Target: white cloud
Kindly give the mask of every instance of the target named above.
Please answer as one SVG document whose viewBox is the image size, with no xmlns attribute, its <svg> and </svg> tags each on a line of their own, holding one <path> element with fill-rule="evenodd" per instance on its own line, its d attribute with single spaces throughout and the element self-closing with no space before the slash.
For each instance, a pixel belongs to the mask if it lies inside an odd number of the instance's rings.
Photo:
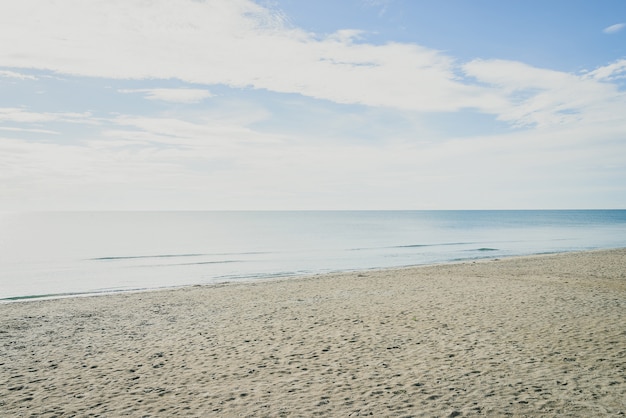
<svg viewBox="0 0 626 418">
<path fill-rule="evenodd" d="M 608 201 L 592 201 L 588 198 L 599 178 L 606 187 L 621 188 L 619 171 L 611 172 L 611 167 L 623 167 L 626 144 L 622 141 L 623 127 L 616 122 L 568 125 L 540 132 L 518 132 L 505 135 L 471 137 L 420 143 L 408 139 L 369 143 L 341 143 L 270 134 L 228 123 L 193 122 L 172 118 L 122 116 L 112 122 L 118 126 L 82 139 L 81 144 L 55 144 L 0 138 L 0 207 L 14 209 L 20 204 L 28 207 L 106 209 L 143 209 L 151 207 L 170 209 L 205 209 L 262 208 L 271 209 L 338 208 L 482 208 L 487 207 L 532 208 L 541 194 L 543 207 L 609 205 Z M 622 202 L 619 193 L 612 198 Z"/>
<path fill-rule="evenodd" d="M 37 133 L 49 134 L 54 135 L 58 135 L 61 133 L 59 132 L 50 130 L 42 129 L 23 128 L 11 127 L 4 127 L 0 126 L 0 130 L 15 132 Z"/>
<path fill-rule="evenodd" d="M 581 75 L 539 68 L 519 62 L 500 60 L 474 60 L 463 64 L 440 52 L 411 43 L 366 44 L 357 30 L 345 30 L 322 37 L 285 25 L 283 16 L 247 0 L 168 1 L 104 0 L 60 0 L 53 2 L 24 0 L 0 3 L 0 38 L 18 39 L 0 48 L 0 68 L 41 68 L 52 74 L 131 79 L 137 88 L 117 91 L 166 102 L 191 103 L 212 97 L 209 89 L 144 89 L 140 79 L 177 79 L 201 85 L 223 84 L 237 88 L 301 94 L 321 101 L 291 97 L 262 106 L 245 94 L 232 94 L 237 99 L 220 97 L 182 116 L 174 105 L 160 114 L 131 113 L 105 118 L 88 113 L 38 112 L 25 107 L 0 107 L 0 121 L 9 124 L 0 140 L 0 208 L 121 209 L 163 208 L 186 209 L 444 208 L 624 206 L 624 176 L 626 95 L 614 81 L 625 76 L 626 60 L 620 60 Z M 510 134 L 456 138 L 446 137 L 427 123 L 433 112 L 453 112 L 473 108 L 521 128 Z M 289 111 L 308 122 L 324 120 L 328 129 L 308 131 L 289 119 Z M 56 144 L 49 139 L 27 141 L 8 137 L 57 133 L 63 134 Z M 618 190 L 600 200 L 590 199 L 599 184 Z M 92 124 L 89 130 L 64 129 L 63 123 Z M 350 114 L 327 102 L 368 105 L 351 107 Z M 397 117 L 374 120 L 377 112 L 385 111 Z M 5 71 L 0 76 L 20 79 L 19 72 Z M 410 121 L 398 127 L 390 121 Z"/>
<path fill-rule="evenodd" d="M 572 121 L 604 99 L 612 103 L 624 101 L 615 88 L 606 85 L 611 79 L 602 75 L 602 71 L 616 73 L 617 69 L 598 69 L 591 78 L 557 71 L 546 70 L 511 61 L 477 60 L 462 65 L 443 53 L 414 44 L 398 43 L 375 45 L 355 41 L 362 33 L 357 30 L 342 30 L 322 38 L 285 24 L 285 16 L 247 0 L 168 1 L 108 0 L 61 0 L 51 3 L 34 0 L 0 3 L 0 38 L 18 39 L 0 49 L 0 66 L 49 69 L 61 73 L 124 79 L 163 79 L 174 78 L 203 85 L 222 84 L 238 88 L 253 88 L 285 93 L 294 93 L 344 104 L 355 104 L 427 112 L 452 112 L 470 108 L 493 115 L 516 126 L 531 124 L 545 125 Z M 137 89 L 123 91 L 144 93 L 148 99 L 187 103 L 210 97 L 208 90 L 190 89 Z M 463 78 L 463 74 L 475 78 L 479 83 Z"/>
<path fill-rule="evenodd" d="M 184 89 L 162 88 L 156 89 L 123 89 L 118 91 L 122 93 L 143 93 L 148 100 L 156 100 L 177 103 L 198 103 L 205 99 L 213 96 L 208 90 L 202 89 Z"/>
<path fill-rule="evenodd" d="M 619 23 L 607 27 L 603 29 L 603 32 L 607 34 L 612 34 L 617 33 L 624 29 L 626 27 L 626 23 Z"/>
<path fill-rule="evenodd" d="M 76 0 L 63 0 L 53 3 L 42 3 L 36 0 L 0 4 L 0 37 L 18 39 L 0 50 L 0 66 L 45 68 L 61 73 L 114 78 L 175 78 L 199 84 L 224 84 L 235 87 L 251 87 L 289 93 L 296 93 L 340 103 L 351 103 L 430 111 L 452 111 L 468 107 L 483 109 L 497 107 L 497 97 L 482 88 L 463 84 L 455 73 L 454 61 L 439 52 L 412 44 L 372 45 L 352 42 L 358 31 L 340 31 L 321 39 L 312 34 L 285 25 L 282 17 L 248 0 L 209 1 L 203 2 L 184 0 L 176 2 L 161 0 L 151 2 L 111 0 L 95 0 L 88 3 Z"/>
<path fill-rule="evenodd" d="M 17 72 L 5 70 L 0 70 L 0 77 L 5 78 L 14 78 L 22 80 L 37 80 L 37 77 L 31 75 L 19 73 Z"/>
<path fill-rule="evenodd" d="M 44 113 L 30 112 L 20 108 L 0 108 L 0 121 L 12 122 L 25 123 L 30 123 L 49 122 L 57 119 L 57 116 L 50 113 Z"/>
<path fill-rule="evenodd" d="M 0 121 L 22 123 L 40 123 L 57 121 L 58 122 L 83 123 L 92 124 L 98 123 L 97 119 L 92 117 L 92 113 L 88 112 L 79 113 L 73 112 L 33 112 L 20 108 L 0 108 Z"/>
<path fill-rule="evenodd" d="M 252 134 L 255 141 L 259 141 L 261 136 L 253 133 L 251 129 L 238 125 L 224 124 L 217 122 L 201 123 L 185 121 L 180 119 L 160 117 L 156 118 L 150 117 L 120 116 L 113 121 L 119 126 L 126 127 L 131 127 L 143 132 L 158 136 L 162 142 L 186 144 L 185 140 L 192 140 L 193 143 L 210 144 L 212 140 L 218 140 L 221 142 L 245 142 Z"/>
<path fill-rule="evenodd" d="M 624 65 L 621 61 L 614 64 L 583 75 L 578 75 L 533 67 L 519 62 L 500 60 L 475 60 L 463 65 L 467 75 L 475 78 L 479 81 L 496 87 L 506 102 L 499 110 L 494 110 L 499 119 L 521 126 L 526 125 L 547 126 L 578 121 L 609 120 L 613 119 L 622 120 L 626 107 L 626 95 L 615 85 L 604 82 L 624 70 Z"/>
<path fill-rule="evenodd" d="M 594 70 L 587 73 L 586 76 L 600 81 L 611 81 L 622 78 L 626 78 L 626 59 L 621 59 L 605 66 L 600 67 Z"/>
</svg>

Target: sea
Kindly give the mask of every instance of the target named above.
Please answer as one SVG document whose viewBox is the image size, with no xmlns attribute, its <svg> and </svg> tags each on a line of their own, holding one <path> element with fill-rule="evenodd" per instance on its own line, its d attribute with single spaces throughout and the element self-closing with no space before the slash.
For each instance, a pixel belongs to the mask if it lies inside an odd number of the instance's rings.
<svg viewBox="0 0 626 418">
<path fill-rule="evenodd" d="M 0 302 L 33 300 L 38 298 L 64 297 L 265 279 L 277 277 L 434 264 L 525 255 L 626 247 L 626 210 L 477 210 L 473 211 L 214 211 L 182 212 L 40 212 L 0 214 Z"/>
</svg>

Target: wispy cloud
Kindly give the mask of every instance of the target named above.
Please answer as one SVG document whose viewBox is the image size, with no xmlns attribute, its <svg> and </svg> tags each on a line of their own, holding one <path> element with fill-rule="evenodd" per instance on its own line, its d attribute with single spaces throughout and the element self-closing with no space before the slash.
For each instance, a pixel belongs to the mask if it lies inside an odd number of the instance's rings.
<svg viewBox="0 0 626 418">
<path fill-rule="evenodd" d="M 387 12 L 389 6 L 392 2 L 394 0 L 362 0 L 366 6 L 371 7 L 379 8 L 378 16 L 381 17 Z"/>
<path fill-rule="evenodd" d="M 72 112 L 33 112 L 20 108 L 0 108 L 0 121 L 10 122 L 25 123 L 61 122 L 94 124 L 98 122 L 89 111 L 80 113 Z"/>
<path fill-rule="evenodd" d="M 42 129 L 26 128 L 10 127 L 6 127 L 0 126 L 0 130 L 15 132 L 38 133 L 39 133 L 55 135 L 59 135 L 61 133 L 59 132 L 50 130 Z"/>
<path fill-rule="evenodd" d="M 407 139 L 373 143 L 344 143 L 305 140 L 243 128 L 238 124 L 183 120 L 174 118 L 122 116 L 112 121 L 116 129 L 94 130 L 77 145 L 0 138 L 0 207 L 11 208 L 20 202 L 65 205 L 60 207 L 138 209 L 153 204 L 163 208 L 241 208 L 253 201 L 257 208 L 323 208 L 325 202 L 333 201 L 333 208 L 465 207 L 469 204 L 495 206 L 505 200 L 510 207 L 524 208 L 531 205 L 538 193 L 547 193 L 546 204 L 574 204 L 582 187 L 593 187 L 593 177 L 611 175 L 608 167 L 623 164 L 626 146 L 622 140 L 623 127 L 613 124 L 563 126 L 543 132 L 515 132 L 502 135 L 456 138 L 420 144 L 411 139 L 411 132 L 407 132 Z M 598 141 L 613 143 L 612 147 L 600 147 Z M 409 189 L 420 193 L 405 193 Z"/>
<path fill-rule="evenodd" d="M 626 27 L 626 23 L 618 23 L 607 27 L 603 29 L 603 32 L 607 34 L 612 34 L 617 33 L 624 29 Z"/>
<path fill-rule="evenodd" d="M 205 99 L 213 96 L 210 91 L 203 89 L 189 89 L 160 88 L 156 89 L 123 89 L 118 91 L 122 93 L 142 93 L 148 100 L 156 100 L 177 103 L 198 103 Z"/>
<path fill-rule="evenodd" d="M 614 62 L 605 66 L 600 67 L 594 70 L 587 73 L 586 76 L 597 80 L 604 81 L 612 81 L 617 79 L 626 78 L 626 59 L 622 59 Z"/>
<path fill-rule="evenodd" d="M 0 70 L 0 77 L 3 78 L 13 78 L 23 80 L 37 80 L 37 77 L 30 75 L 12 71 L 4 70 Z"/>
<path fill-rule="evenodd" d="M 530 125 L 540 127 L 583 121 L 589 122 L 599 120 L 622 119 L 621 113 L 626 112 L 626 97 L 615 85 L 604 82 L 616 77 L 624 68 L 624 64 L 620 61 L 610 66 L 600 68 L 590 73 L 582 74 L 573 74 L 552 70 L 536 68 L 520 62 L 501 60 L 474 60 L 464 65 L 465 73 L 481 82 L 494 86 L 506 103 L 498 110 L 494 110 L 498 118 L 518 126 Z"/>
</svg>

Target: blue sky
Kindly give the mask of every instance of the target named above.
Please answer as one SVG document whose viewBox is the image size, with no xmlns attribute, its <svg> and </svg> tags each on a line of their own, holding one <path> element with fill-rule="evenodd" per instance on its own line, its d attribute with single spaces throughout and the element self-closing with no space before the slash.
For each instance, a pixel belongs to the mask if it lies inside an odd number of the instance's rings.
<svg viewBox="0 0 626 418">
<path fill-rule="evenodd" d="M 365 39 L 372 43 L 401 42 L 416 43 L 442 51 L 458 59 L 469 60 L 479 57 L 485 59 L 493 58 L 519 60 L 531 65 L 567 71 L 585 70 L 589 65 L 600 66 L 624 54 L 624 37 L 607 37 L 598 29 L 608 27 L 607 22 L 617 21 L 626 14 L 626 5 L 619 1 L 555 0 L 544 2 L 521 0 L 498 1 L 488 0 L 455 0 L 433 1 L 423 0 L 405 1 L 347 0 L 339 2 L 329 7 L 329 2 L 307 2 L 300 0 L 287 0 L 278 3 L 292 24 L 317 33 L 327 34 L 349 27 L 366 31 Z"/>
<path fill-rule="evenodd" d="M 151 2 L 124 0 L 7 1 L 0 8 L 0 210 L 404 209 L 626 208 L 626 1 L 613 1 L 379 0 L 308 1 L 302 0 L 158 0 Z"/>
</svg>

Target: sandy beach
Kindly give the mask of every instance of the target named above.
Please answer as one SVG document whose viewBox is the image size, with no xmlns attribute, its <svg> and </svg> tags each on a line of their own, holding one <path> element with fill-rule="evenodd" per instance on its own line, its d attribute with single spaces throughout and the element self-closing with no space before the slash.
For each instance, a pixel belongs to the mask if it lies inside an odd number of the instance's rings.
<svg viewBox="0 0 626 418">
<path fill-rule="evenodd" d="M 590 417 L 626 415 L 626 249 L 619 249 L 387 270 L 321 275 L 312 277 L 194 287 L 173 290 L 0 304 L 0 415 L 8 417 L 99 416 L 243 416 L 403 416 L 447 417 L 466 416 L 527 416 Z"/>
</svg>

